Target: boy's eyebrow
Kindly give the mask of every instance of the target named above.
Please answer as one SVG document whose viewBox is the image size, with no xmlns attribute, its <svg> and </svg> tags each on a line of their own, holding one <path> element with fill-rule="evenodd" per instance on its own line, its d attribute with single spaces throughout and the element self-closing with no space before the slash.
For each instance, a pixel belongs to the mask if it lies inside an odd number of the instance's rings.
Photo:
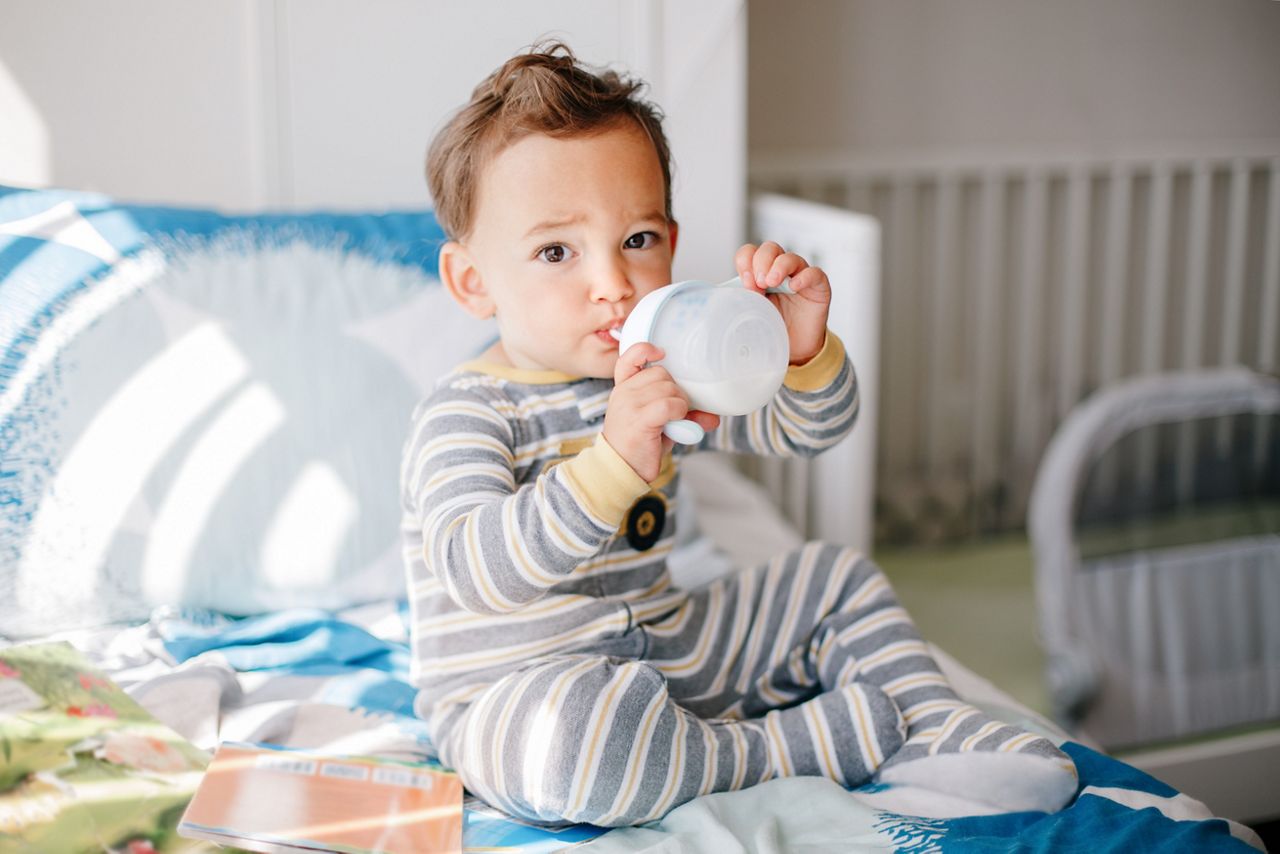
<svg viewBox="0 0 1280 854">
<path fill-rule="evenodd" d="M 656 210 L 642 213 L 633 218 L 636 221 L 654 221 L 664 223 L 668 220 L 664 211 Z"/>
<path fill-rule="evenodd" d="M 541 222 L 533 226 L 525 235 L 526 238 L 544 231 L 554 230 L 566 226 L 578 224 L 585 221 L 586 217 L 581 214 L 576 214 L 565 217 Z"/>
<path fill-rule="evenodd" d="M 576 214 L 544 221 L 535 225 L 527 231 L 523 237 L 527 238 L 539 233 L 585 222 L 588 217 L 583 214 Z M 632 221 L 645 221 L 666 222 L 665 213 L 655 210 L 631 217 Z"/>
</svg>

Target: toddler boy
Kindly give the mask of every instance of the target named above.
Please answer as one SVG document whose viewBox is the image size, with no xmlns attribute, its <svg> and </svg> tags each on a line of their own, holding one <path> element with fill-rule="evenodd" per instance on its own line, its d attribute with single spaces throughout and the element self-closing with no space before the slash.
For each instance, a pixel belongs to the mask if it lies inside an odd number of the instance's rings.
<svg viewBox="0 0 1280 854">
<path fill-rule="evenodd" d="M 1075 791 L 1075 768 L 1050 742 L 989 718 L 956 698 L 879 569 L 852 550 L 814 542 L 759 567 L 687 592 L 673 587 L 668 571 L 679 456 L 690 450 L 662 437 L 665 422 L 689 416 L 709 431 L 699 447 L 781 455 L 814 455 L 849 433 L 857 410 L 856 378 L 839 340 L 826 329 L 831 284 L 820 269 L 773 243 L 743 246 L 733 260 L 746 285 L 761 291 L 788 276 L 795 295 L 770 296 L 787 323 L 792 367 L 774 401 L 755 414 L 724 419 L 688 409 L 688 401 L 660 364 L 662 351 L 643 343 L 621 354 L 612 335 L 641 297 L 668 282 L 679 229 L 672 215 L 669 154 L 658 111 L 638 96 L 639 85 L 611 72 L 591 73 L 557 43 L 511 59 L 481 84 L 430 146 L 427 179 L 449 242 L 440 251 L 440 276 L 454 299 L 474 317 L 496 317 L 500 340 L 477 360 L 460 366 L 416 409 L 402 464 L 403 540 L 412 612 L 411 645 L 417 704 L 440 754 L 475 794 L 517 816 L 544 824 L 636 825 L 702 794 L 745 787 L 781 775 L 822 775 L 851 787 L 878 775 L 986 799 L 996 808 L 1058 809 Z M 975 752 L 990 754 L 999 767 L 985 788 L 947 759 Z"/>
</svg>

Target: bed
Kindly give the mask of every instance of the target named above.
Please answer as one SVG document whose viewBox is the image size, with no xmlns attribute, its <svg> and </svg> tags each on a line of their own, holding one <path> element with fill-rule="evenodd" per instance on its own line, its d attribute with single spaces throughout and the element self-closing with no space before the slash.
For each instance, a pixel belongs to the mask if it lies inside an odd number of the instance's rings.
<svg viewBox="0 0 1280 854">
<path fill-rule="evenodd" d="M 432 746 L 412 713 L 394 487 L 407 412 L 442 370 L 486 344 L 492 331 L 454 311 L 432 274 L 440 232 L 428 212 L 230 216 L 204 210 L 127 205 L 87 192 L 0 188 L 0 461 L 0 642 L 67 639 L 156 716 L 203 749 L 231 739 L 403 758 L 430 757 Z M 978 802 L 947 801 L 908 786 L 869 785 L 850 792 L 821 779 L 782 779 L 744 791 L 700 797 L 650 825 L 604 833 L 578 828 L 510 850 L 553 850 L 581 840 L 583 852 L 654 851 L 1059 850 L 1068 845 L 1095 849 L 1248 850 L 1262 846 L 1250 829 L 1212 815 L 1200 802 L 1080 743 L 937 650 L 939 660 L 963 697 L 1000 717 L 1054 737 L 1076 761 L 1082 786 L 1071 806 L 1056 814 L 992 814 Z M 680 583 L 695 585 L 793 545 L 800 536 L 767 495 L 724 458 L 690 458 L 676 515 L 682 537 L 672 569 Z M 479 806 L 466 841 L 473 851 L 507 844 L 482 837 Z M 864 338 L 874 342 L 875 314 L 863 312 Z M 860 330 L 837 328 L 848 341 Z"/>
</svg>

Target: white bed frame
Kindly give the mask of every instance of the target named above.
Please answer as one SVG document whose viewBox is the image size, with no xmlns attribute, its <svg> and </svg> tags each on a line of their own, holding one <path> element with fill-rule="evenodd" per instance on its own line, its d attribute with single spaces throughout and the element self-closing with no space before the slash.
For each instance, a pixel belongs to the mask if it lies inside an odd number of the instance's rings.
<svg viewBox="0 0 1280 854">
<path fill-rule="evenodd" d="M 1118 758 L 1137 767 L 1188 795 L 1205 803 L 1216 815 L 1249 824 L 1280 819 L 1280 726 L 1232 736 L 1220 736 L 1203 742 L 1153 749 L 1118 753 Z"/>
<path fill-rule="evenodd" d="M 751 199 L 751 233 L 756 240 L 774 240 L 790 251 L 795 251 L 827 273 L 834 289 L 828 325 L 843 341 L 858 377 L 860 409 L 854 432 L 845 440 L 813 461 L 755 460 L 745 466 L 764 483 L 789 519 L 807 537 L 847 545 L 870 555 L 873 542 L 880 341 L 880 228 L 874 217 L 830 206 L 767 193 Z"/>
</svg>

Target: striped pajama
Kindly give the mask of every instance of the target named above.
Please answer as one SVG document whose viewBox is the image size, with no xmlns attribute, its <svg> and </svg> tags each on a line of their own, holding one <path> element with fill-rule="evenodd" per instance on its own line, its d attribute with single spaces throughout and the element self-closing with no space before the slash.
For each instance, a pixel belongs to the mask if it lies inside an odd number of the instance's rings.
<svg viewBox="0 0 1280 854">
<path fill-rule="evenodd" d="M 647 821 L 702 793 L 741 788 L 778 775 L 821 775 L 853 785 L 900 760 L 962 750 L 1014 750 L 1064 758 L 1050 744 L 992 720 L 957 700 L 877 567 L 846 549 L 814 543 L 757 568 L 688 593 L 672 586 L 665 560 L 673 545 L 678 459 L 668 456 L 656 481 L 643 482 L 599 435 L 612 382 L 471 364 L 448 376 L 416 411 L 401 470 L 404 550 L 411 608 L 411 679 L 420 689 L 415 705 L 444 761 L 456 768 L 469 789 L 494 805 L 534 822 L 624 825 Z M 811 455 L 835 443 L 851 429 L 857 406 L 856 381 L 840 342 L 831 334 L 818 358 L 791 371 L 773 402 L 755 414 L 725 419 L 700 447 L 781 455 Z M 627 514 L 642 506 L 667 508 L 654 539 L 634 540 Z"/>
<path fill-rule="evenodd" d="M 586 822 L 605 826 L 634 824 L 658 818 L 675 806 L 703 793 L 743 788 L 776 776 L 821 775 L 849 785 L 860 784 L 903 744 L 905 726 L 894 702 L 861 674 L 859 655 L 883 648 L 882 637 L 915 636 L 878 568 L 848 550 L 813 542 L 765 566 L 722 579 L 690 594 L 676 611 L 634 629 L 637 655 L 601 654 L 589 648 L 534 661 L 493 684 L 450 719 L 437 744 L 443 761 L 458 769 L 470 790 L 510 813 L 543 823 Z M 919 642 L 891 660 L 920 657 Z"/>
</svg>

